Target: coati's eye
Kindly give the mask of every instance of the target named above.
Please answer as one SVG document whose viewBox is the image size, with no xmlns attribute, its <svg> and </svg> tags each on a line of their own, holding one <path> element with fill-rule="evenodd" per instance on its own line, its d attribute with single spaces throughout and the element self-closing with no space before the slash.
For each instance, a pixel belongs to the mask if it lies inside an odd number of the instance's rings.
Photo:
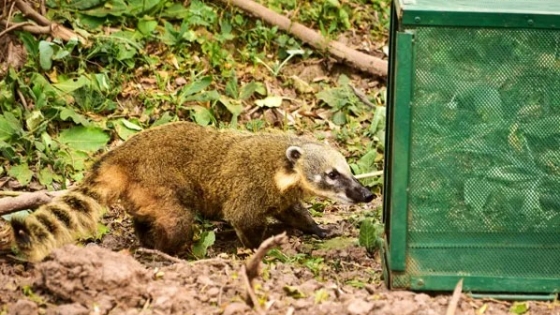
<svg viewBox="0 0 560 315">
<path fill-rule="evenodd" d="M 331 172 L 327 173 L 327 176 L 332 180 L 336 180 L 339 176 L 339 172 L 338 174 L 337 170 L 332 170 Z"/>
</svg>

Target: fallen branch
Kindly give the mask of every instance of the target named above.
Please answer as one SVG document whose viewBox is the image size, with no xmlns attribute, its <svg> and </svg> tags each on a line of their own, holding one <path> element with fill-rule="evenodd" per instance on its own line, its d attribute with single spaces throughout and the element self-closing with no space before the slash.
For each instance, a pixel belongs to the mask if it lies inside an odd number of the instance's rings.
<svg viewBox="0 0 560 315">
<path fill-rule="evenodd" d="M 383 170 L 379 170 L 381 171 L 373 171 L 373 172 L 356 175 L 355 176 L 356 179 L 361 179 L 373 177 L 379 176 L 383 175 Z"/>
<path fill-rule="evenodd" d="M 324 50 L 353 67 L 365 72 L 381 76 L 387 76 L 388 72 L 388 65 L 387 61 L 372 56 L 352 49 L 337 41 L 330 41 L 315 31 L 297 22 L 293 22 L 288 18 L 277 13 L 251 0 L 220 0 L 223 2 L 234 5 L 256 16 L 273 25 L 277 26 L 281 29 L 295 36 L 301 40 L 318 49 Z"/>
<path fill-rule="evenodd" d="M 25 16 L 29 18 L 37 24 L 37 25 L 30 22 L 23 22 L 28 24 L 23 26 L 22 23 L 15 24 L 8 22 L 12 15 L 8 16 L 8 20 L 0 20 L 0 23 L 5 26 L 5 30 L 0 34 L 2 35 L 12 30 L 19 28 L 34 34 L 49 34 L 54 37 L 67 41 L 76 38 L 85 45 L 87 45 L 87 40 L 71 30 L 61 25 L 51 21 L 36 11 L 28 4 L 22 0 L 15 0 L 15 5 L 21 12 Z M 16 28 L 15 25 L 19 25 Z"/>
<path fill-rule="evenodd" d="M 446 313 L 446 315 L 453 315 L 455 314 L 462 291 L 463 279 L 460 279 L 455 288 L 452 296 L 449 303 Z"/>
<path fill-rule="evenodd" d="M 28 25 L 32 25 L 34 23 L 28 22 L 22 22 L 20 23 L 12 24 L 8 27 L 7 27 L 1 32 L 0 33 L 0 37 L 1 37 L 9 32 L 19 28 L 23 28 L 23 27 Z M 6 24 L 8 24 L 7 22 Z"/>
<path fill-rule="evenodd" d="M 247 303 L 253 306 L 257 313 L 262 314 L 264 313 L 260 306 L 254 291 L 253 281 L 259 274 L 260 264 L 264 257 L 268 252 L 271 249 L 287 241 L 286 231 L 281 234 L 273 236 L 265 240 L 259 247 L 254 254 L 241 268 L 241 275 L 247 290 Z"/>
<path fill-rule="evenodd" d="M 0 199 L 0 215 L 4 215 L 22 210 L 33 209 L 38 207 L 51 201 L 54 197 L 62 195 L 66 193 L 66 190 L 62 190 L 60 191 L 42 191 L 21 193 L 20 195 L 13 197 L 5 197 Z"/>
</svg>

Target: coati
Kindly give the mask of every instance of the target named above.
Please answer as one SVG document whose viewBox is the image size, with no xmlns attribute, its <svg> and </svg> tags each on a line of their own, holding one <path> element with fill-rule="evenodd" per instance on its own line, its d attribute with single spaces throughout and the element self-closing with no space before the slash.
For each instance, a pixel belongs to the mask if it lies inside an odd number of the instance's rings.
<svg viewBox="0 0 560 315">
<path fill-rule="evenodd" d="M 273 217 L 286 224 L 324 238 L 327 233 L 312 218 L 300 201 L 307 196 L 322 196 L 347 203 L 370 202 L 374 195 L 356 180 L 342 154 L 326 145 L 287 135 L 245 133 L 231 130 L 218 130 L 188 122 L 177 122 L 149 129 L 132 137 L 119 147 L 103 155 L 92 167 L 81 183 L 64 195 L 56 198 L 23 219 L 13 218 L 11 222 L 13 240 L 18 249 L 30 261 L 41 261 L 52 249 L 73 241 L 78 237 L 92 234 L 101 215 L 102 207 L 120 200 L 133 218 L 134 227 L 142 245 L 173 254 L 184 248 L 193 239 L 191 227 L 196 212 L 206 217 L 223 219 L 231 224 L 240 240 L 246 247 L 257 247 L 262 240 L 262 232 L 269 217 Z"/>
</svg>

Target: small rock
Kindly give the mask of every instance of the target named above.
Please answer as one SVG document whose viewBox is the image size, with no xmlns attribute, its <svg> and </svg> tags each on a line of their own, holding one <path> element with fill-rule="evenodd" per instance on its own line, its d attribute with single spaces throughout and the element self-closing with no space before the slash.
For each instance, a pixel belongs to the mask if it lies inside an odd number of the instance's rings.
<svg viewBox="0 0 560 315">
<path fill-rule="evenodd" d="M 311 301 L 310 301 L 306 299 L 297 299 L 293 304 L 293 306 L 297 309 L 305 309 L 311 306 Z"/>
<path fill-rule="evenodd" d="M 211 280 L 208 276 L 202 275 L 198 277 L 197 276 L 196 282 L 203 285 L 211 286 L 215 285 L 214 281 Z"/>
<path fill-rule="evenodd" d="M 391 308 L 392 314 L 397 315 L 410 315 L 415 314 L 415 313 L 418 309 L 418 307 L 413 301 L 409 300 L 402 300 L 400 301 L 396 301 L 392 304 Z"/>
<path fill-rule="evenodd" d="M 373 308 L 373 303 L 370 303 L 365 301 L 361 299 L 356 299 L 352 301 L 348 305 L 347 309 L 350 314 L 355 314 L 357 315 L 362 314 L 366 314 L 372 310 Z"/>
<path fill-rule="evenodd" d="M 10 307 L 9 314 L 12 315 L 25 315 L 38 314 L 38 308 L 36 304 L 37 303 L 32 302 L 32 301 L 20 299 L 15 304 L 11 309 Z"/>
<path fill-rule="evenodd" d="M 222 315 L 226 315 L 243 314 L 250 309 L 245 303 L 238 302 L 234 302 L 226 306 L 222 314 Z"/>
<path fill-rule="evenodd" d="M 208 288 L 207 294 L 208 296 L 213 297 L 218 296 L 220 291 L 221 290 L 217 287 L 213 287 L 209 289 Z"/>
<path fill-rule="evenodd" d="M 65 304 L 57 306 L 54 310 L 50 311 L 47 311 L 47 315 L 87 315 L 89 314 L 89 310 L 84 306 L 78 303 L 74 303 L 70 304 Z"/>
<path fill-rule="evenodd" d="M 179 77 L 175 79 L 175 84 L 178 86 L 182 86 L 186 84 L 187 84 L 187 82 L 185 78 L 183 77 Z"/>
</svg>

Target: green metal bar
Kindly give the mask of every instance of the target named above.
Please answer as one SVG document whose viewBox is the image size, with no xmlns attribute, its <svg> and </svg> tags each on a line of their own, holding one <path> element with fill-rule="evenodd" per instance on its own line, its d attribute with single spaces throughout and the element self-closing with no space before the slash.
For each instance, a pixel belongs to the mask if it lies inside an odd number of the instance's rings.
<svg viewBox="0 0 560 315">
<path fill-rule="evenodd" d="M 550 278 L 523 278 L 521 277 L 509 278 L 497 276 L 480 276 L 458 275 L 425 275 L 421 276 L 411 276 L 411 289 L 415 290 L 442 291 L 452 291 L 460 279 L 464 279 L 463 286 L 463 291 L 468 292 L 483 292 L 487 293 L 492 292 L 501 293 L 505 292 L 514 293 L 523 293 L 527 294 L 532 293 L 552 294 L 560 292 L 560 279 Z"/>
<path fill-rule="evenodd" d="M 539 294 L 535 295 L 521 294 L 490 294 L 482 293 L 478 294 L 470 293 L 466 294 L 473 298 L 477 299 L 481 299 L 490 298 L 500 300 L 513 300 L 517 301 L 526 300 L 536 300 L 545 301 L 556 300 L 558 294 Z"/>
<path fill-rule="evenodd" d="M 402 24 L 406 27 L 435 26 L 454 27 L 500 28 L 524 28 L 547 29 L 560 29 L 560 17 L 557 15 L 542 15 L 520 14 L 509 13 L 509 14 L 489 12 L 453 12 L 431 11 L 415 10 L 411 9 L 403 12 L 402 19 Z"/>
<path fill-rule="evenodd" d="M 412 55 L 412 47 L 413 35 L 410 33 L 397 32 L 396 46 L 395 81 L 393 129 L 393 146 L 390 212 L 390 268 L 395 271 L 404 271 L 406 266 L 406 236 L 407 232 L 409 165 L 410 139 L 410 105 L 411 101 L 413 60 Z"/>
</svg>

